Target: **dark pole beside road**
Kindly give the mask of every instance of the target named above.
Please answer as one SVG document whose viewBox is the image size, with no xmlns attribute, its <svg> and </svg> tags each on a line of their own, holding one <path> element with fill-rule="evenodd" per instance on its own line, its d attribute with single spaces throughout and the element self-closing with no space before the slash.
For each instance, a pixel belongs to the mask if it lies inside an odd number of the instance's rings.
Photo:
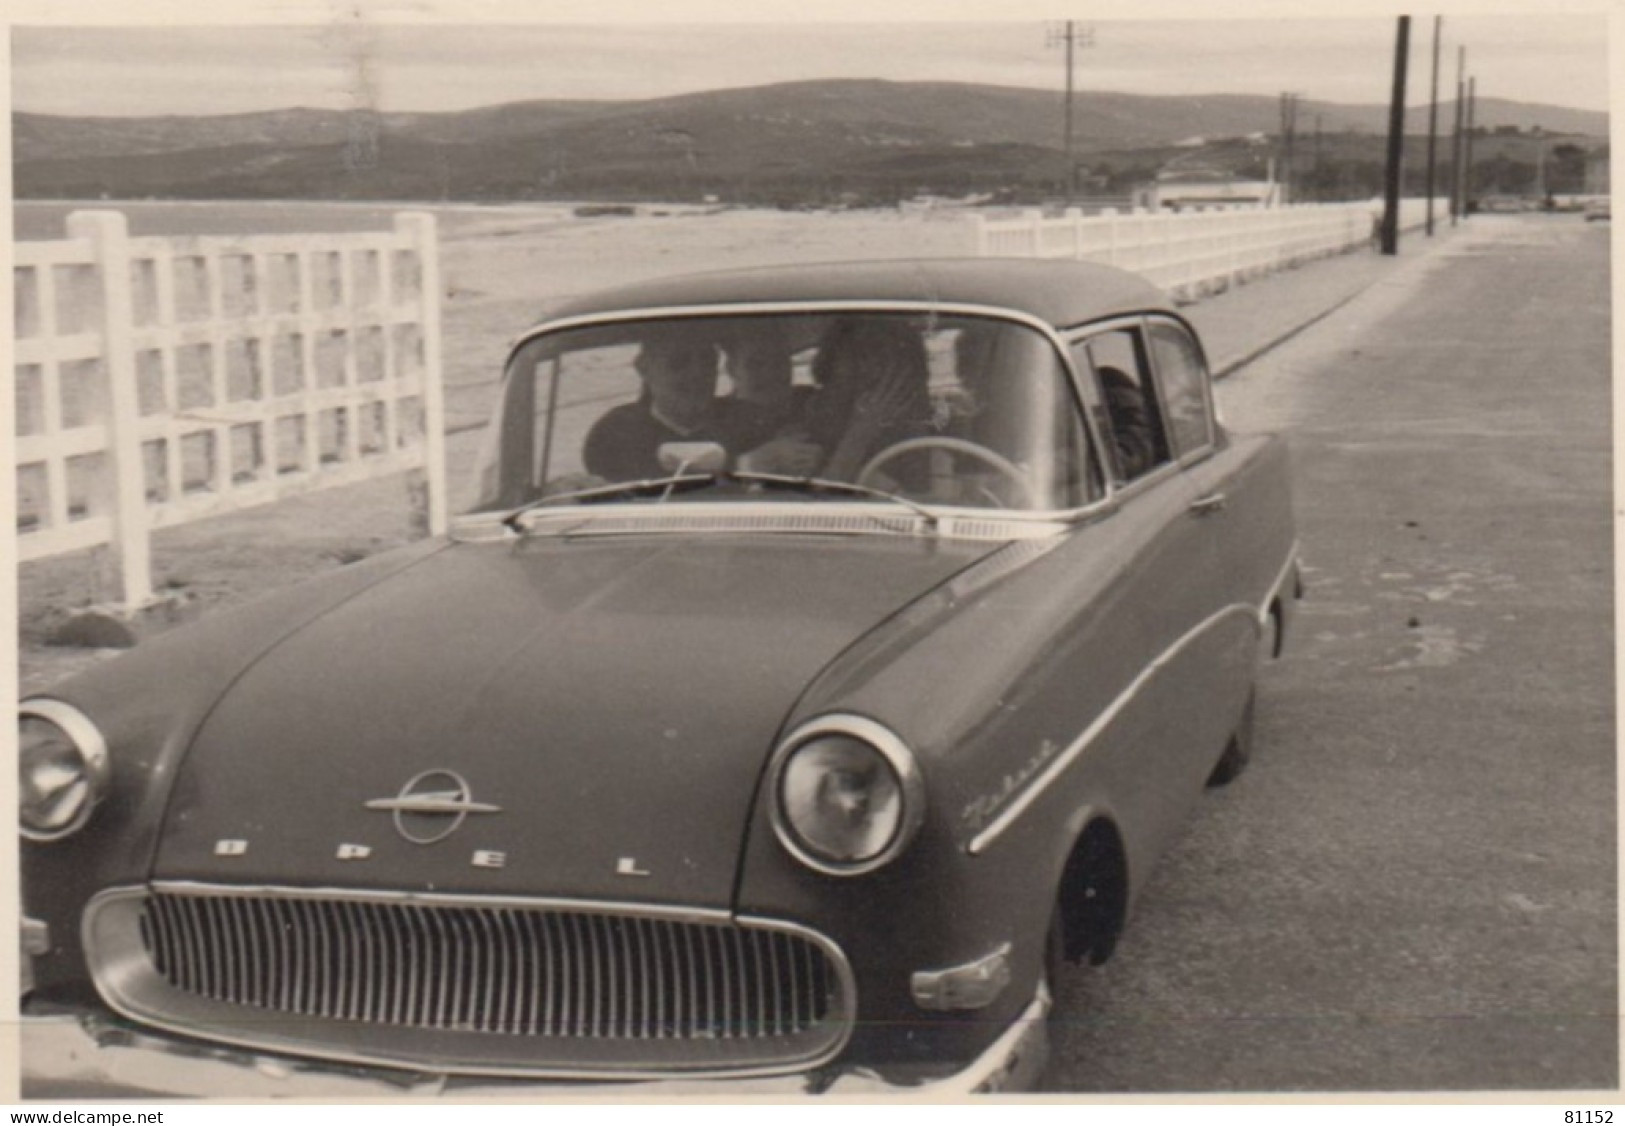
<svg viewBox="0 0 1625 1126">
<path fill-rule="evenodd" d="M 1473 195 L 1472 175 L 1473 167 L 1473 140 L 1475 124 L 1476 92 L 1476 77 L 1468 77 L 1466 124 L 1463 141 L 1464 150 L 1462 176 L 1463 190 L 1463 216 L 1470 216 L 1474 209 L 1472 205 Z"/>
<path fill-rule="evenodd" d="M 1465 106 L 1465 47 L 1458 47 L 1458 74 L 1456 86 L 1455 117 L 1452 145 L 1450 213 L 1453 226 L 1457 223 L 1462 211 L 1462 182 L 1463 129 Z"/>
<path fill-rule="evenodd" d="M 1398 19 L 1395 53 L 1393 88 L 1390 110 L 1387 161 L 1385 184 L 1385 205 L 1381 228 L 1381 252 L 1386 255 L 1396 255 L 1398 248 L 1399 208 L 1403 155 L 1405 97 L 1410 17 L 1401 15 Z"/>
<path fill-rule="evenodd" d="M 1434 208 L 1438 99 L 1438 83 L 1440 36 L 1442 17 L 1435 15 L 1433 35 L 1432 65 L 1428 139 L 1427 178 L 1426 233 L 1430 238 L 1434 233 Z"/>
</svg>

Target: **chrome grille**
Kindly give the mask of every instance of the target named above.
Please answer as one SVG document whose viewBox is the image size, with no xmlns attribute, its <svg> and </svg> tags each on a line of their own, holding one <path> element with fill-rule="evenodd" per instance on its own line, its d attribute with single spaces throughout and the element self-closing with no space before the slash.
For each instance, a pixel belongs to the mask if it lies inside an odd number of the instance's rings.
<svg viewBox="0 0 1625 1126">
<path fill-rule="evenodd" d="M 476 1071 L 532 1071 L 556 1065 L 568 1072 L 766 1067 L 827 1057 L 844 1041 L 852 1007 L 844 964 L 830 944 L 795 928 L 767 921 L 669 917 L 659 912 L 516 903 L 448 902 L 212 889 L 150 892 L 116 902 L 91 931 L 141 952 L 142 973 L 116 983 L 109 1000 L 135 1015 L 216 1026 L 234 1041 L 336 1049 L 353 1041 L 358 1027 L 369 1030 L 376 1047 L 357 1054 L 385 1062 L 444 1063 L 449 1057 Z"/>
</svg>

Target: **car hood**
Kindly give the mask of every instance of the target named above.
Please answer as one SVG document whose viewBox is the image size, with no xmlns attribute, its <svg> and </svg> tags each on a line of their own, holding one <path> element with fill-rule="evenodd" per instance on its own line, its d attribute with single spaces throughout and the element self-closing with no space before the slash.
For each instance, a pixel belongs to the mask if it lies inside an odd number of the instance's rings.
<svg viewBox="0 0 1625 1126">
<path fill-rule="evenodd" d="M 889 616 L 1000 545 L 928 538 L 783 536 L 748 538 L 588 537 L 452 547 L 391 576 L 294 632 L 239 675 L 203 722 L 175 777 L 153 874 L 158 879 L 474 894 L 601 898 L 727 907 L 761 767 L 790 708 L 824 665 Z M 467 808 L 462 815 L 391 809 L 428 793 L 456 796 Z"/>
</svg>

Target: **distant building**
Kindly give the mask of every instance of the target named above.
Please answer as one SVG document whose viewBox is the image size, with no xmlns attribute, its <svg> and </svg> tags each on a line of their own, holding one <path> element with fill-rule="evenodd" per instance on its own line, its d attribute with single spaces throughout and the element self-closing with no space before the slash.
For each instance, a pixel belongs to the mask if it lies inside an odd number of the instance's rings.
<svg viewBox="0 0 1625 1126">
<path fill-rule="evenodd" d="M 1236 178 L 1219 170 L 1191 169 L 1167 172 L 1159 175 L 1156 181 L 1137 189 L 1134 194 L 1134 206 L 1157 211 L 1170 210 L 1178 212 L 1203 208 L 1276 207 L 1280 201 L 1279 185 L 1273 181 Z"/>
</svg>

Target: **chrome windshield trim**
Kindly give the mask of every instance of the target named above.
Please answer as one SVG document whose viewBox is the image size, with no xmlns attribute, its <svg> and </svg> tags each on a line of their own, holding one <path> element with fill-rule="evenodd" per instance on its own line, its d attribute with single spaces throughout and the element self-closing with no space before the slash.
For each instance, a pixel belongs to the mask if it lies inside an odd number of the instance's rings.
<svg viewBox="0 0 1625 1126">
<path fill-rule="evenodd" d="M 648 306 L 541 321 L 519 335 L 509 350 L 508 361 L 521 348 L 537 337 L 568 329 L 662 318 L 760 316 L 794 313 L 869 312 L 923 313 L 939 316 L 970 316 L 1005 320 L 1026 325 L 1059 343 L 1061 337 L 1048 321 L 1017 309 L 968 303 L 915 300 L 831 300 L 767 302 L 743 302 L 697 305 Z"/>
<path fill-rule="evenodd" d="M 1159 672 L 1182 651 L 1202 635 L 1225 619 L 1241 615 L 1257 629 L 1260 623 L 1252 603 L 1232 603 L 1217 611 L 1189 630 L 1155 658 L 1094 719 L 1083 732 L 1053 758 L 968 844 L 967 853 L 980 855 L 1036 802 L 1066 769 L 1073 764 Z"/>
</svg>

